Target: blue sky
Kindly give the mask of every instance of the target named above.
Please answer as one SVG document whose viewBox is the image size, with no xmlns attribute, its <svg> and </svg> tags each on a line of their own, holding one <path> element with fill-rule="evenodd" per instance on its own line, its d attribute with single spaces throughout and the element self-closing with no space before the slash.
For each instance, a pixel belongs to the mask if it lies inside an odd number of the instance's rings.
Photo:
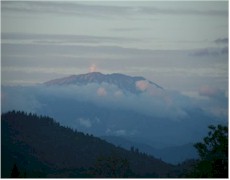
<svg viewBox="0 0 230 180">
<path fill-rule="evenodd" d="M 228 87 L 228 1 L 222 1 L 215 2 L 209 1 L 204 2 L 192 1 L 187 2 L 155 1 L 132 1 L 100 2 L 92 1 L 46 2 L 18 1 L 16 2 L 1 2 L 2 10 L 2 69 L 2 84 L 26 85 L 44 82 L 48 80 L 73 74 L 88 73 L 91 67 L 103 73 L 111 73 L 118 72 L 130 75 L 143 76 L 167 89 L 176 90 L 193 97 L 203 98 L 205 93 L 223 92 L 227 97 Z"/>
</svg>

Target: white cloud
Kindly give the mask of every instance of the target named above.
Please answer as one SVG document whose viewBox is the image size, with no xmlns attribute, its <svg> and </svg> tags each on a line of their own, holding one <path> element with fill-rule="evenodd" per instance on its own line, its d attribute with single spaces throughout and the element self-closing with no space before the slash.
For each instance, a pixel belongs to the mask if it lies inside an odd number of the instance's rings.
<svg viewBox="0 0 230 180">
<path fill-rule="evenodd" d="M 92 124 L 90 120 L 85 118 L 78 118 L 78 120 L 77 120 L 80 124 L 81 125 L 87 128 L 93 127 L 92 126 Z"/>
<path fill-rule="evenodd" d="M 114 132 L 116 136 L 125 136 L 126 135 L 126 131 L 123 129 L 119 129 L 121 130 L 117 130 Z"/>
<path fill-rule="evenodd" d="M 24 102 L 27 98 L 33 96 L 33 99 L 30 99 L 26 104 L 34 103 L 39 104 L 40 99 L 45 97 L 50 98 L 56 98 L 71 99 L 73 100 L 87 102 L 87 101 L 95 103 L 100 106 L 107 107 L 121 108 L 123 109 L 136 111 L 140 113 L 152 115 L 162 117 L 176 117 L 178 113 L 173 110 L 174 106 L 179 106 L 176 108 L 181 108 L 180 99 L 174 100 L 178 102 L 173 102 L 171 106 L 168 106 L 168 102 L 165 98 L 164 93 L 157 93 L 152 96 L 151 92 L 145 92 L 137 96 L 137 95 L 130 93 L 123 94 L 117 87 L 112 85 L 106 84 L 98 85 L 93 83 L 88 85 L 82 86 L 71 85 L 64 87 L 60 86 L 44 86 L 44 85 L 24 87 L 3 87 L 2 91 L 4 94 L 8 94 L 6 101 L 2 105 L 3 109 L 9 109 L 9 107 L 13 109 L 16 107 L 23 107 Z M 114 98 L 114 96 L 119 96 L 119 98 Z M 101 97 L 104 97 L 102 102 Z M 26 109 L 27 105 L 23 108 Z M 30 109 L 33 107 L 31 105 Z"/>
</svg>

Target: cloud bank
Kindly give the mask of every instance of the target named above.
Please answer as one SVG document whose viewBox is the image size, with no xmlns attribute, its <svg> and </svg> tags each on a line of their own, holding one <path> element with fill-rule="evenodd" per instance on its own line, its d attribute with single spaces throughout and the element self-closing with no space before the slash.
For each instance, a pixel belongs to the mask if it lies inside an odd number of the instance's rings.
<svg viewBox="0 0 230 180">
<path fill-rule="evenodd" d="M 66 3 L 58 2 L 2 2 L 3 12 L 8 11 L 12 12 L 29 13 L 42 13 L 65 14 L 79 16 L 89 16 L 100 17 L 113 16 L 117 17 L 124 16 L 130 16 L 134 14 L 143 15 L 157 15 L 161 14 L 168 15 L 188 15 L 211 16 L 228 16 L 228 10 L 214 9 L 205 9 L 204 7 L 208 4 L 204 2 L 202 5 L 203 8 L 196 9 L 189 7 L 195 3 L 187 2 L 179 2 L 187 5 L 186 9 L 178 7 L 172 6 L 166 7 L 162 7 L 162 4 L 158 2 L 152 7 L 144 6 L 137 2 L 132 3 L 132 6 L 125 5 L 121 6 L 119 4 L 115 4 L 111 5 L 110 3 L 99 4 L 91 3 L 92 4 L 87 3 L 71 2 Z M 173 5 L 171 1 L 166 3 Z M 223 4 L 226 2 L 222 2 Z"/>
<path fill-rule="evenodd" d="M 219 38 L 214 41 L 216 44 L 223 44 L 227 45 L 228 43 L 228 38 Z"/>
<path fill-rule="evenodd" d="M 183 95 L 178 92 L 165 90 L 156 87 L 142 81 L 137 84 L 136 88 L 143 88 L 140 94 L 124 92 L 114 85 L 105 83 L 99 84 L 92 83 L 84 86 L 71 85 L 65 86 L 47 86 L 43 85 L 29 86 L 2 86 L 2 112 L 13 110 L 21 110 L 38 114 L 51 116 L 61 124 L 81 131 L 93 134 L 97 136 L 103 136 L 107 135 L 128 137 L 133 138 L 140 138 L 148 144 L 156 145 L 155 142 L 161 140 L 161 143 L 171 144 L 172 141 L 176 144 L 187 143 L 196 141 L 204 135 L 209 124 L 227 123 L 227 98 L 215 94 L 220 94 L 219 90 L 212 89 L 208 87 L 202 87 L 199 92 L 200 96 L 208 98 L 195 100 Z"/>
<path fill-rule="evenodd" d="M 55 98 L 62 99 L 73 99 L 81 102 L 83 101 L 96 103 L 97 105 L 105 107 L 110 107 L 124 109 L 136 111 L 140 113 L 162 117 L 174 117 L 176 118 L 181 115 L 174 110 L 183 111 L 181 106 L 185 105 L 184 98 L 182 95 L 180 99 L 174 99 L 173 97 L 169 97 L 173 103 L 169 104 L 166 98 L 167 94 L 171 93 L 159 89 L 160 93 L 152 93 L 153 90 L 157 91 L 158 88 L 152 87 L 145 81 L 141 81 L 137 83 L 137 88 L 144 91 L 139 95 L 129 93 L 125 93 L 117 87 L 106 83 L 98 84 L 91 84 L 83 86 L 70 85 L 66 87 L 56 86 L 52 87 L 48 87 L 43 85 L 33 86 L 3 87 L 2 92 L 4 94 L 4 98 L 2 104 L 3 111 L 14 109 L 20 109 L 34 112 L 39 109 L 43 109 L 46 105 L 45 103 L 49 104 L 49 99 Z M 48 98 L 44 103 L 39 100 L 47 98 Z"/>
<path fill-rule="evenodd" d="M 2 86 L 2 112 L 14 109 L 24 110 L 34 112 L 44 109 L 49 102 L 49 99 L 59 99 L 72 100 L 82 102 L 92 102 L 98 106 L 130 110 L 143 114 L 163 118 L 168 118 L 173 120 L 182 118 L 187 116 L 186 109 L 193 108 L 196 106 L 199 107 L 199 104 L 194 105 L 194 100 L 175 91 L 164 90 L 151 85 L 148 81 L 136 81 L 136 89 L 143 91 L 139 95 L 135 94 L 124 92 L 116 86 L 107 83 L 97 84 L 93 83 L 82 86 L 73 85 L 63 86 L 47 86 L 43 85 L 29 86 Z M 199 95 L 215 99 L 219 99 L 219 104 L 226 104 L 227 98 L 224 94 L 225 92 L 219 89 L 207 86 L 203 86 L 198 91 Z"/>
</svg>

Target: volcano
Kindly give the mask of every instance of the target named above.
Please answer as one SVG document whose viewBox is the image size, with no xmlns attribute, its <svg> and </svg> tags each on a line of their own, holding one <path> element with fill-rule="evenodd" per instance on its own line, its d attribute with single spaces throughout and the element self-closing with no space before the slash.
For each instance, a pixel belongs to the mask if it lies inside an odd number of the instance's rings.
<svg viewBox="0 0 230 180">
<path fill-rule="evenodd" d="M 51 80 L 44 83 L 46 85 L 50 85 L 48 86 L 55 85 L 61 85 L 59 86 L 66 85 L 74 85 L 72 84 L 79 85 L 86 85 L 92 83 L 100 84 L 105 83 L 112 84 L 116 86 L 125 92 L 125 91 L 133 93 L 140 93 L 141 89 L 137 87 L 138 82 L 142 82 L 146 84 L 148 84 L 155 87 L 156 88 L 163 89 L 162 87 L 155 83 L 144 78 L 145 77 L 137 76 L 132 77 L 130 76 L 118 73 L 108 74 L 103 74 L 99 72 L 91 72 L 91 73 L 75 75 L 73 75 L 66 77 L 58 79 Z"/>
</svg>

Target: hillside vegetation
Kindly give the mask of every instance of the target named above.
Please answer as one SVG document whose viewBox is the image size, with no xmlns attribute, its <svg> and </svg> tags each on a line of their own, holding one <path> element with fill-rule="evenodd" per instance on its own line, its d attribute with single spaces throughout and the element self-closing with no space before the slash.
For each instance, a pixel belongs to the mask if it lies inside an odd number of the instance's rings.
<svg viewBox="0 0 230 180">
<path fill-rule="evenodd" d="M 80 132 L 74 131 L 70 128 L 61 126 L 51 118 L 39 116 L 29 113 L 12 111 L 2 115 L 2 127 L 2 177 L 10 177 L 15 164 L 19 170 L 21 177 L 25 176 L 30 177 L 110 177 L 175 177 L 179 173 L 176 167 L 146 154 L 142 153 L 137 149 L 133 148 L 129 151 L 113 145 L 105 141 L 88 134 L 84 134 Z"/>
</svg>

